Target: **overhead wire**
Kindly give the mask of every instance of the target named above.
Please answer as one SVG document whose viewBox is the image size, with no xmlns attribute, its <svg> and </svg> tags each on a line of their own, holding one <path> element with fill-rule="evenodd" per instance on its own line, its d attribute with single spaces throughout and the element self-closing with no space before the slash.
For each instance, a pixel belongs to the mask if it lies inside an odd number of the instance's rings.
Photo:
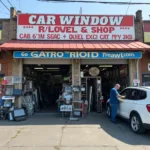
<svg viewBox="0 0 150 150">
<path fill-rule="evenodd" d="M 8 0 L 6 1 L 11 5 L 9 6 L 13 7 L 12 3 Z"/>
<path fill-rule="evenodd" d="M 146 2 L 142 3 L 144 2 L 139 3 L 141 2 L 130 2 L 132 3 L 128 2 L 110 2 L 102 1 L 92 0 L 94 1 L 90 0 L 86 1 L 88 0 L 84 1 L 85 0 L 38 0 L 36 1 L 49 2 L 59 2 L 63 3 L 61 2 L 68 3 L 77 3 L 75 2 L 82 3 L 96 3 L 107 4 L 122 5 L 130 5 L 128 4 L 133 5 L 150 5 L 150 3 Z"/>
<path fill-rule="evenodd" d="M 0 2 L 9 12 L 10 10 L 5 4 L 2 0 L 0 0 Z"/>
<path fill-rule="evenodd" d="M 128 6 L 126 11 L 126 15 L 127 15 L 130 5 L 132 1 L 133 0 L 130 0 L 130 4 Z"/>
</svg>

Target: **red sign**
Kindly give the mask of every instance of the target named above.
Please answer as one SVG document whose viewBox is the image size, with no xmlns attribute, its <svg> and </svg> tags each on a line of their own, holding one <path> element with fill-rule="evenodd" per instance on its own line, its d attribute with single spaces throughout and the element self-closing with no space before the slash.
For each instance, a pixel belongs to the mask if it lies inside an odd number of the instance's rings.
<svg viewBox="0 0 150 150">
<path fill-rule="evenodd" d="M 48 14 L 50 15 L 44 14 L 18 14 L 17 39 L 28 40 L 135 40 L 134 20 L 134 16 L 109 15 L 58 15 Z"/>
</svg>

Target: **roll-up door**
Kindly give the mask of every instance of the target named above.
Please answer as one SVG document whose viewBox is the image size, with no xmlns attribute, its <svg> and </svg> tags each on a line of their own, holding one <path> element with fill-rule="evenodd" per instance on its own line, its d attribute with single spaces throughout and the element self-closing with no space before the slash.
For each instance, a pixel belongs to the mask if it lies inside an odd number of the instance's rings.
<svg viewBox="0 0 150 150">
<path fill-rule="evenodd" d="M 127 64 L 128 62 L 128 60 L 126 59 L 83 59 L 85 60 L 81 60 L 81 64 L 96 64 L 94 65 L 99 64 Z"/>
<path fill-rule="evenodd" d="M 57 64 L 61 65 L 68 64 L 72 64 L 72 63 L 71 59 L 24 59 L 24 64 L 56 64 L 57 66 Z"/>
</svg>

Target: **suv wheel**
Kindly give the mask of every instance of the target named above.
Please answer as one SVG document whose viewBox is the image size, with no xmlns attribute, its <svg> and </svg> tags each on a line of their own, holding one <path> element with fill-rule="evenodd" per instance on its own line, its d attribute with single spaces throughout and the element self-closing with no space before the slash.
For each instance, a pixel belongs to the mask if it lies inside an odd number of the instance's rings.
<svg viewBox="0 0 150 150">
<path fill-rule="evenodd" d="M 111 108 L 109 104 L 107 107 L 107 115 L 110 119 L 111 115 Z"/>
<path fill-rule="evenodd" d="M 130 123 L 131 129 L 134 131 L 132 132 L 139 133 L 143 133 L 145 131 L 141 120 L 138 114 L 135 113 L 131 115 L 130 119 Z"/>
</svg>

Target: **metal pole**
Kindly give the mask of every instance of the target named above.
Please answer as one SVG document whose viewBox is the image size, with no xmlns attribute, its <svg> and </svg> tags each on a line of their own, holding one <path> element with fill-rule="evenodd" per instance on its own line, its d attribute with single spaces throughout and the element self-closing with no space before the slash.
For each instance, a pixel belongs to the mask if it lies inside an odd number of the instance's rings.
<svg viewBox="0 0 150 150">
<path fill-rule="evenodd" d="M 79 15 L 80 14 L 82 14 L 82 7 L 80 7 Z"/>
<path fill-rule="evenodd" d="M 139 60 L 138 58 L 136 67 L 137 69 L 137 79 L 139 79 L 139 62 L 140 58 Z M 139 87 L 139 82 L 138 85 Z"/>
</svg>

